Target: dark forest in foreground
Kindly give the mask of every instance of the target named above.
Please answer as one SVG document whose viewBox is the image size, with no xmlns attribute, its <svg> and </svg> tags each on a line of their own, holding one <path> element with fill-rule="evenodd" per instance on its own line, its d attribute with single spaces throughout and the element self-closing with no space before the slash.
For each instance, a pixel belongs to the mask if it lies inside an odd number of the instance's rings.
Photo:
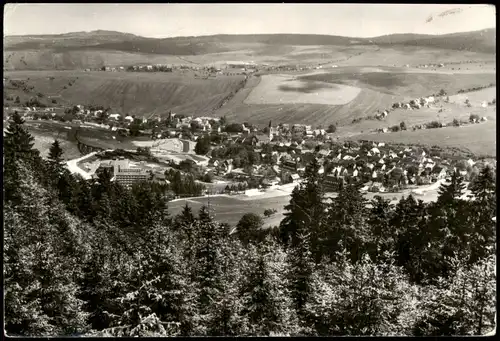
<svg viewBox="0 0 500 341">
<path fill-rule="evenodd" d="M 495 269 L 496 187 L 494 170 L 485 166 L 473 185 L 474 200 L 459 200 L 465 187 L 457 173 L 441 188 L 438 202 L 426 204 L 411 197 L 401 199 L 395 207 L 378 197 L 368 207 L 357 186 L 345 186 L 330 204 L 324 204 L 319 166 L 315 161 L 308 166 L 304 183 L 295 188 L 284 219 L 278 228 L 262 231 L 258 215 L 247 214 L 240 220 L 236 234 L 230 234 L 231 227 L 212 220 L 206 207 L 194 213 L 187 206 L 178 217 L 169 216 L 163 187 L 153 183 L 141 183 L 128 190 L 111 181 L 105 173 L 96 180 L 86 181 L 70 174 L 62 164 L 62 151 L 57 142 L 52 146 L 48 160 L 42 159 L 33 147 L 33 139 L 24 127 L 22 118 L 17 114 L 12 117 L 4 137 L 4 274 L 5 328 L 7 335 L 38 336 L 75 335 L 126 336 L 385 335 L 478 335 L 490 332 L 494 329 L 496 282 Z"/>
</svg>

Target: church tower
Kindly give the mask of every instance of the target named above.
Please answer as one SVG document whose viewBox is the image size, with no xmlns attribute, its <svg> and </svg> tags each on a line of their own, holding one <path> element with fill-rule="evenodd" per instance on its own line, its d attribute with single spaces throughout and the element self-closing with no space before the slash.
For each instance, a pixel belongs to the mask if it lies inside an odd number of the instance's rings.
<svg viewBox="0 0 500 341">
<path fill-rule="evenodd" d="M 269 141 L 271 142 L 274 136 L 274 129 L 272 127 L 272 122 L 270 119 L 269 123 L 269 127 L 268 125 L 269 131 Z"/>
</svg>

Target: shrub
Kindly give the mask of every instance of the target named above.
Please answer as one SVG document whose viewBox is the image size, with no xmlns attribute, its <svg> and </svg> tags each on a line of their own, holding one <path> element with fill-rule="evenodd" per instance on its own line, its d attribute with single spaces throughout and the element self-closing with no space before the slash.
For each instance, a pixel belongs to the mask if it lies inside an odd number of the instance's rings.
<svg viewBox="0 0 500 341">
<path fill-rule="evenodd" d="M 460 124 L 459 120 L 455 118 L 456 119 L 453 119 L 452 125 L 456 127 L 459 127 L 460 125 Z"/>
<path fill-rule="evenodd" d="M 433 121 L 431 122 L 426 124 L 426 128 L 428 129 L 439 128 L 441 127 L 441 124 L 437 121 Z"/>
<path fill-rule="evenodd" d="M 57 104 L 57 100 L 56 99 L 52 99 L 51 101 L 53 104 Z"/>
<path fill-rule="evenodd" d="M 404 121 L 400 123 L 400 129 L 403 130 L 407 130 L 407 128 L 405 122 Z"/>
<path fill-rule="evenodd" d="M 393 126 L 389 129 L 393 132 L 398 132 L 400 130 L 400 126 L 399 125 L 395 125 Z"/>
<path fill-rule="evenodd" d="M 471 114 L 469 118 L 469 120 L 471 123 L 475 121 L 473 120 L 479 121 L 480 119 L 480 117 L 476 114 Z"/>
</svg>

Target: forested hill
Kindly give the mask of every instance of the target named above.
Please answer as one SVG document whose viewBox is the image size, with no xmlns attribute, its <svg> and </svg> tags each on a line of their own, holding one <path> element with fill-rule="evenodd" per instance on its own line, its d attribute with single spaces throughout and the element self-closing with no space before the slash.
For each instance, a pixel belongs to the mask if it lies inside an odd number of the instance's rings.
<svg viewBox="0 0 500 341">
<path fill-rule="evenodd" d="M 494 171 L 486 165 L 471 187 L 475 200 L 460 200 L 464 187 L 462 179 L 456 173 L 449 184 L 442 185 L 438 202 L 426 204 L 411 197 L 401 199 L 395 207 L 378 197 L 368 206 L 356 185 L 346 185 L 331 203 L 325 204 L 318 162 L 308 165 L 304 183 L 295 188 L 285 218 L 277 229 L 261 230 L 259 217 L 247 214 L 239 221 L 236 234 L 230 234 L 231 227 L 214 221 L 206 207 L 194 213 L 187 206 L 179 216 L 169 216 L 164 187 L 151 183 L 136 184 L 132 189 L 123 188 L 104 173 L 97 179 L 88 181 L 70 174 L 63 165 L 60 144 L 54 141 L 47 160 L 40 158 L 19 114 L 13 114 L 4 136 L 4 263 L 5 332 L 10 336 L 300 336 L 391 335 L 420 336 L 483 335 L 495 329 L 495 240 L 496 190 Z"/>
</svg>

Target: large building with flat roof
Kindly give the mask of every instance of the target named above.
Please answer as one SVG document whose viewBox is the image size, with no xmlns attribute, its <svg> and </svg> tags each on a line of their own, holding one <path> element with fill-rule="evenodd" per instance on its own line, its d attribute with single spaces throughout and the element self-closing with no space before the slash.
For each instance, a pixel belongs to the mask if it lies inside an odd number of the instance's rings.
<svg viewBox="0 0 500 341">
<path fill-rule="evenodd" d="M 107 169 L 110 171 L 112 170 L 113 179 L 119 183 L 125 186 L 131 186 L 135 183 L 143 181 L 147 181 L 149 178 L 149 173 L 140 168 L 130 168 L 130 160 L 126 159 L 120 160 L 113 160 L 102 162 L 96 172 L 103 171 Z"/>
</svg>

